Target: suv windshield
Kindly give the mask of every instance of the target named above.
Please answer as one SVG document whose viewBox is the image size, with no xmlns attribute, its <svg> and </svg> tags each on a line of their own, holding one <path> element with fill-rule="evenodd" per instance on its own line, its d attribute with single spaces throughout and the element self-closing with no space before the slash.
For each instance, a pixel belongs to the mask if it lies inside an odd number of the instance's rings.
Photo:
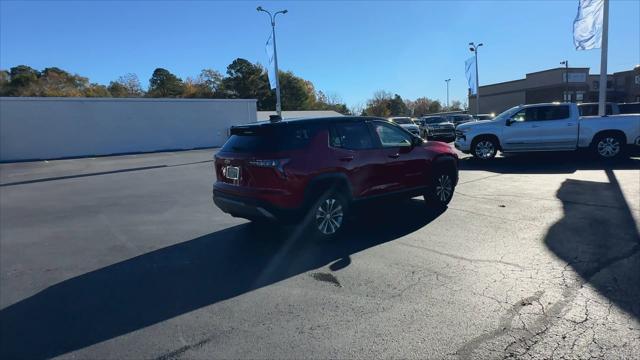
<svg viewBox="0 0 640 360">
<path fill-rule="evenodd" d="M 408 118 L 393 118 L 391 119 L 394 123 L 399 124 L 413 124 L 413 122 Z"/>
<path fill-rule="evenodd" d="M 424 121 L 428 124 L 435 124 L 439 123 L 446 122 L 445 119 L 438 117 L 434 117 L 432 118 L 425 118 Z"/>
<path fill-rule="evenodd" d="M 309 142 L 315 129 L 309 126 L 289 125 L 283 125 L 260 127 L 250 127 L 232 128 L 230 137 L 220 151 L 229 152 L 244 153 L 255 152 L 276 152 L 292 150 L 304 148 Z"/>
</svg>

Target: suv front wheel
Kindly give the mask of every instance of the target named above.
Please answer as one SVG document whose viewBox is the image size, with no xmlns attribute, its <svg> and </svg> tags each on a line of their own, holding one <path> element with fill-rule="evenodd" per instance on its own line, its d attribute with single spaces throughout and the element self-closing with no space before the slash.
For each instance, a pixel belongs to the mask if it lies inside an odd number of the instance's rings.
<svg viewBox="0 0 640 360">
<path fill-rule="evenodd" d="M 349 208 L 349 204 L 345 196 L 338 192 L 331 191 L 321 195 L 311 208 L 309 212 L 310 219 L 308 225 L 311 232 L 317 237 L 325 239 L 331 239 L 337 236 L 343 230 L 345 223 L 345 217 Z"/>
<path fill-rule="evenodd" d="M 435 175 L 433 182 L 428 191 L 424 196 L 424 198 L 428 205 L 439 207 L 446 207 L 452 199 L 455 188 L 455 181 L 453 176 L 450 172 L 444 171 L 438 171 Z"/>
</svg>

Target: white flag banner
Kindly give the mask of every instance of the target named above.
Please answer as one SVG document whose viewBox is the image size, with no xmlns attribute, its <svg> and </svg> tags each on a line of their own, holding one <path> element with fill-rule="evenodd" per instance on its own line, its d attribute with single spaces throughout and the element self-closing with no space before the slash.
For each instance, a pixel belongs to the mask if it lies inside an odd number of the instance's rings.
<svg viewBox="0 0 640 360">
<path fill-rule="evenodd" d="M 265 46 L 265 50 L 267 55 L 267 73 L 271 89 L 275 89 L 276 87 L 275 68 L 273 47 L 272 36 L 270 35 L 267 41 Z"/>
<path fill-rule="evenodd" d="M 465 61 L 465 73 L 468 81 L 468 85 L 472 95 L 476 95 L 477 93 L 476 75 L 475 56 L 471 57 Z"/>
<path fill-rule="evenodd" d="M 601 48 L 603 24 L 603 16 L 604 0 L 579 0 L 578 12 L 573 24 L 573 33 L 574 43 L 576 50 L 585 50 Z"/>
</svg>

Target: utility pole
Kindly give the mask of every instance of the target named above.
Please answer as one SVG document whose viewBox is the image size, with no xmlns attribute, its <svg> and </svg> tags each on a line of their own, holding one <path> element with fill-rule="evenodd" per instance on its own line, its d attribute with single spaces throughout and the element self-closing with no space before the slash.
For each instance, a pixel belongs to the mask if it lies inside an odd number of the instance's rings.
<svg viewBox="0 0 640 360">
<path fill-rule="evenodd" d="M 281 100 L 278 70 L 277 48 L 276 46 L 275 19 L 278 14 L 286 14 L 289 10 L 283 10 L 275 12 L 273 15 L 268 11 L 259 6 L 256 10 L 260 12 L 264 12 L 268 14 L 270 18 L 272 28 L 273 46 L 274 57 L 275 73 L 276 95 L 276 109 L 277 115 L 281 117 Z"/>
<path fill-rule="evenodd" d="M 609 4 L 609 0 L 604 0 L 603 9 L 603 22 L 602 35 L 601 58 L 600 80 L 599 89 L 599 107 L 598 116 L 606 116 L 606 102 L 607 80 L 607 62 L 608 44 Z"/>
<path fill-rule="evenodd" d="M 569 90 L 568 86 L 569 81 L 568 74 L 568 60 L 565 60 L 559 63 L 562 65 L 565 65 L 565 93 L 563 97 L 563 101 L 566 102 L 571 102 L 571 98 L 569 94 Z"/>
<path fill-rule="evenodd" d="M 449 83 L 451 79 L 450 78 L 445 80 L 446 84 L 446 95 L 447 93 L 446 101 L 446 105 L 448 109 L 449 107 Z"/>
<path fill-rule="evenodd" d="M 480 100 L 479 82 L 478 65 L 478 48 L 484 44 L 482 43 L 477 44 L 479 45 L 475 45 L 474 42 L 470 42 L 472 43 L 469 43 L 471 53 L 472 52 L 474 52 L 475 57 L 476 89 L 476 114 L 477 116 L 480 112 L 480 106 L 479 108 Z"/>
</svg>

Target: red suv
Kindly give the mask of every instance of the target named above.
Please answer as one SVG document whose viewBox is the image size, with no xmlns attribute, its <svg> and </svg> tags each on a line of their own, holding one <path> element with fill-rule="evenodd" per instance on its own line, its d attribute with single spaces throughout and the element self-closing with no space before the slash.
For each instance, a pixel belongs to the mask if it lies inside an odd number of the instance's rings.
<svg viewBox="0 0 640 360">
<path fill-rule="evenodd" d="M 363 200 L 390 196 L 411 197 L 424 195 L 426 201 L 437 206 L 446 206 L 451 199 L 458 179 L 457 156 L 448 144 L 437 142 L 426 142 L 387 120 L 373 117 L 336 117 L 332 118 L 297 119 L 260 123 L 232 127 L 230 138 L 215 156 L 215 169 L 217 180 L 213 187 L 213 200 L 219 208 L 233 216 L 246 218 L 255 221 L 269 220 L 285 222 L 301 222 L 320 237 L 334 237 L 342 228 L 351 204 Z"/>
</svg>

